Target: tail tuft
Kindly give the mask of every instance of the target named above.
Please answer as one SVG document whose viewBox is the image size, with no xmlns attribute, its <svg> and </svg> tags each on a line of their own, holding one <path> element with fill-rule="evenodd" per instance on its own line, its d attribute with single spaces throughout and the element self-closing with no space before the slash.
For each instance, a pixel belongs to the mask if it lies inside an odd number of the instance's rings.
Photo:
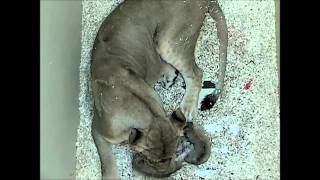
<svg viewBox="0 0 320 180">
<path fill-rule="evenodd" d="M 205 97 L 201 102 L 201 105 L 200 110 L 203 111 L 207 110 L 212 108 L 218 99 L 218 95 L 212 94 L 210 94 L 206 96 Z"/>
</svg>

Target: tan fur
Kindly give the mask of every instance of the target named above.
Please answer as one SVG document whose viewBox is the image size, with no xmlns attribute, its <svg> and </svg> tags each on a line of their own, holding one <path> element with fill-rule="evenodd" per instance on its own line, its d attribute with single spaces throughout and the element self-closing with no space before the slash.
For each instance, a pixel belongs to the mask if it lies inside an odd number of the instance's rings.
<svg viewBox="0 0 320 180">
<path fill-rule="evenodd" d="M 127 0 L 115 9 L 103 22 L 96 37 L 92 51 L 91 73 L 94 102 L 94 116 L 92 124 L 92 134 L 100 156 L 103 179 L 119 179 L 111 149 L 111 143 L 116 144 L 124 142 L 128 142 L 135 151 L 139 152 L 142 158 L 140 162 L 146 160 L 153 165 L 147 166 L 142 163 L 143 168 L 150 169 L 151 175 L 166 176 L 179 169 L 180 165 L 174 161 L 178 138 L 181 134 L 185 122 L 176 123 L 174 119 L 166 116 L 159 97 L 152 87 L 161 76 L 177 69 L 182 75 L 186 83 L 186 92 L 179 110 L 188 121 L 192 120 L 195 112 L 202 79 L 202 71 L 194 62 L 194 50 L 202 23 L 205 17 L 205 13 L 209 11 L 208 6 L 209 1 L 205 0 Z"/>
</svg>

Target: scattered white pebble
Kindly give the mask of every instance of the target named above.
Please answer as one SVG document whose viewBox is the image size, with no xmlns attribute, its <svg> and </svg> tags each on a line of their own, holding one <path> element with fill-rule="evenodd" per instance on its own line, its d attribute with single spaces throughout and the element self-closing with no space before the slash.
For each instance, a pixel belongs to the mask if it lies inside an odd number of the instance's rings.
<svg viewBox="0 0 320 180">
<path fill-rule="evenodd" d="M 207 124 L 205 125 L 204 126 L 205 130 L 209 133 L 213 135 L 214 134 L 219 133 L 223 131 L 223 127 L 221 125 L 215 124 Z"/>
<path fill-rule="evenodd" d="M 212 174 L 213 176 L 215 172 L 212 170 L 208 170 L 204 169 L 206 170 L 199 170 L 195 171 L 194 175 L 195 173 L 195 177 L 196 176 L 203 178 L 208 178 L 212 177 Z"/>
</svg>

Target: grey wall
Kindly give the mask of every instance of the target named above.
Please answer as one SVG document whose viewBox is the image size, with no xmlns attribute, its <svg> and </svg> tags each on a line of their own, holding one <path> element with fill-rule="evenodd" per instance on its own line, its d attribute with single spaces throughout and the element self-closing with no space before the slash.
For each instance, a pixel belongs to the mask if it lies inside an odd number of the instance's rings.
<svg viewBox="0 0 320 180">
<path fill-rule="evenodd" d="M 78 103 L 79 83 L 79 74 L 78 69 L 80 61 L 81 33 L 81 0 L 42 0 L 40 3 L 40 71 L 40 105 L 41 109 L 40 122 L 40 147 L 41 179 L 71 179 L 75 168 L 75 150 L 76 134 L 79 121 Z"/>
</svg>

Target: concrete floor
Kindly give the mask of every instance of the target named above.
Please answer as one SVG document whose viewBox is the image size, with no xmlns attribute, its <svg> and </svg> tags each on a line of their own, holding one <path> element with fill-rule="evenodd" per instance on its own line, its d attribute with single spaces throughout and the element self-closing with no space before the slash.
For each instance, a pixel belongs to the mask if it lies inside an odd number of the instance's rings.
<svg viewBox="0 0 320 180">
<path fill-rule="evenodd" d="M 279 84 L 278 71 L 276 31 L 275 25 L 276 23 L 275 2 L 271 0 L 260 1 L 244 0 L 239 1 L 219 0 L 225 14 L 228 26 L 229 34 L 228 62 L 226 76 L 226 89 L 214 108 L 209 111 L 199 112 L 194 122 L 204 128 L 207 134 L 211 139 L 213 144 L 211 156 L 207 162 L 199 166 L 187 165 L 173 175 L 168 179 L 280 179 L 280 153 L 279 148 L 280 144 L 279 115 Z M 76 179 L 96 179 L 101 177 L 98 156 L 90 134 L 90 127 L 92 115 L 91 109 L 92 105 L 91 93 L 88 85 L 90 61 L 90 51 L 97 31 L 102 21 L 121 0 L 97 0 L 93 1 L 83 1 L 82 40 L 82 49 L 80 71 L 80 123 L 78 131 L 76 159 L 77 158 Z M 204 79 L 216 81 L 218 54 L 218 44 L 214 22 L 211 18 L 207 18 L 202 29 L 198 42 L 195 54 L 197 64 L 204 70 Z M 113 150 L 118 161 L 119 171 L 122 179 L 148 179 L 132 171 L 131 162 L 131 155 L 128 146 L 114 146 Z M 182 78 L 178 77 L 176 84 L 169 90 L 162 89 L 158 84 L 155 88 L 159 94 L 168 113 L 178 107 L 183 95 Z M 243 89 L 250 80 L 253 82 L 252 86 L 247 92 Z"/>
</svg>

